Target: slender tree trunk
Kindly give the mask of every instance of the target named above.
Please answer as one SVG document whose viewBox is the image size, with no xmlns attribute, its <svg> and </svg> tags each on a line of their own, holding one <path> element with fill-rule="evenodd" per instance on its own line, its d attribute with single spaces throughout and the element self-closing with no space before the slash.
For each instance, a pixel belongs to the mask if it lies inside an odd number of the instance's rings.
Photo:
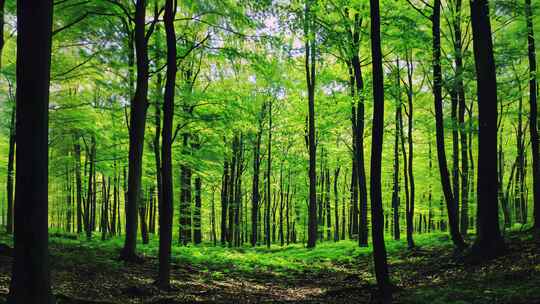
<svg viewBox="0 0 540 304">
<path fill-rule="evenodd" d="M 49 0 L 37 1 L 17 0 L 17 48 L 16 131 L 17 136 L 15 196 L 14 213 L 14 256 L 9 294 L 7 304 L 47 304 L 55 302 L 51 292 L 48 243 L 48 115 L 53 2 Z"/>
<path fill-rule="evenodd" d="M 227 220 L 228 200 L 228 196 L 229 172 L 228 174 L 229 166 L 228 161 L 224 161 L 224 171 L 222 179 L 221 192 L 221 235 L 220 239 L 223 246 L 227 240 Z"/>
<path fill-rule="evenodd" d="M 315 38 L 311 37 L 315 32 L 313 28 L 314 24 L 311 9 L 312 0 L 306 0 L 305 7 L 304 35 L 305 43 L 305 68 L 308 93 L 308 138 L 309 160 L 309 202 L 308 225 L 308 239 L 307 248 L 313 248 L 316 246 L 317 234 L 317 217 L 316 184 L 317 180 L 316 171 L 316 155 L 315 132 L 315 51 Z"/>
<path fill-rule="evenodd" d="M 258 219 L 259 207 L 259 186 L 260 164 L 260 152 L 262 136 L 262 131 L 263 115 L 265 106 L 263 105 L 260 113 L 259 114 L 259 127 L 257 132 L 254 146 L 253 163 L 253 170 L 252 191 L 251 202 L 252 200 L 251 219 L 251 245 L 256 247 L 258 240 L 258 225 L 259 217 Z"/>
<path fill-rule="evenodd" d="M 415 207 L 415 184 L 413 168 L 413 157 L 414 159 L 413 150 L 413 116 L 414 112 L 413 101 L 413 85 L 412 76 L 413 72 L 412 57 L 412 53 L 408 53 L 406 64 L 407 66 L 407 77 L 408 81 L 407 92 L 407 97 L 408 111 L 406 111 L 406 115 L 408 120 L 407 130 L 408 150 L 409 153 L 408 158 L 408 163 L 404 166 L 408 166 L 409 197 L 409 207 L 407 211 L 409 217 L 414 217 Z M 409 249 L 415 246 L 414 244 L 412 232 L 408 234 L 407 238 Z M 403 128 L 401 130 L 403 133 Z"/>
<path fill-rule="evenodd" d="M 531 139 L 532 157 L 533 194 L 534 208 L 533 214 L 534 220 L 534 228 L 536 231 L 536 236 L 540 236 L 540 148 L 537 121 L 537 73 L 535 43 L 533 24 L 533 15 L 531 5 L 531 0 L 525 0 L 525 8 L 527 21 L 528 39 L 529 79 L 529 93 L 530 103 L 529 126 L 529 130 Z"/>
<path fill-rule="evenodd" d="M 395 240 L 400 240 L 400 219 L 399 212 L 400 198 L 399 175 L 399 136 L 400 132 L 399 130 L 400 126 L 399 121 L 399 110 L 400 106 L 398 105 L 395 112 L 395 122 L 394 145 L 394 154 L 393 177 L 393 189 L 392 196 L 393 218 L 393 224 L 394 229 L 393 234 Z"/>
<path fill-rule="evenodd" d="M 126 206 L 125 210 L 126 214 L 126 236 L 124 246 L 120 255 L 121 259 L 129 261 L 136 260 L 137 218 L 138 204 L 140 200 L 142 167 L 142 160 L 144 144 L 144 138 L 147 109 L 147 96 L 148 90 L 149 64 L 146 33 L 145 27 L 146 19 L 146 8 L 147 0 L 137 0 L 135 14 L 135 42 L 137 69 L 137 74 L 135 94 L 131 102 L 130 121 L 129 138 L 128 189 Z"/>
<path fill-rule="evenodd" d="M 483 259 L 498 255 L 506 248 L 499 229 L 497 191 L 498 185 L 497 176 L 497 92 L 496 73 L 489 15 L 488 0 L 476 0 L 471 3 L 471 16 L 477 80 L 477 90 L 479 111 L 478 164 L 477 193 L 478 197 L 477 216 L 477 237 L 471 251 Z"/>
<path fill-rule="evenodd" d="M 451 237 L 455 247 L 461 250 L 466 246 L 459 232 L 458 212 L 451 186 L 446 159 L 446 155 L 444 141 L 444 129 L 442 99 L 442 82 L 441 59 L 440 28 L 440 16 L 441 4 L 440 0 L 434 0 L 432 21 L 433 25 L 432 29 L 433 37 L 433 85 L 434 101 L 436 124 L 436 133 L 437 151 L 439 167 L 443 192 L 447 207 L 449 225 Z"/>
<path fill-rule="evenodd" d="M 197 175 L 194 182 L 195 184 L 195 198 L 194 221 L 194 243 L 199 245 L 202 241 L 202 225 L 201 220 L 202 200 L 201 196 L 202 188 L 202 181 L 201 177 Z"/>
<path fill-rule="evenodd" d="M 469 178 L 468 149 L 467 132 L 465 126 L 465 118 L 466 104 L 463 80 L 463 57 L 462 34 L 461 28 L 462 20 L 461 16 L 462 6 L 462 0 L 456 0 L 455 5 L 455 17 L 453 21 L 454 37 L 455 67 L 455 88 L 457 93 L 458 103 L 458 125 L 461 148 L 461 203 L 460 224 L 460 231 L 463 236 L 466 236 L 469 225 L 468 220 L 469 214 L 468 210 L 469 196 Z"/>
<path fill-rule="evenodd" d="M 176 75 L 177 70 L 176 59 L 176 38 L 174 24 L 176 9 L 174 0 L 166 0 L 165 7 L 164 23 L 165 27 L 167 46 L 167 65 L 165 89 L 163 104 L 163 122 L 161 152 L 161 190 L 158 184 L 158 196 L 161 191 L 161 199 L 158 198 L 158 208 L 159 212 L 158 216 L 159 226 L 159 251 L 158 255 L 159 259 L 157 286 L 162 289 L 166 290 L 170 288 L 170 265 L 172 238 L 172 226 L 174 210 L 173 205 L 172 157 L 171 156 L 172 134 L 172 127 L 174 119 L 174 102 Z"/>
<path fill-rule="evenodd" d="M 376 277 L 377 283 L 381 297 L 382 303 L 391 303 L 392 298 L 388 270 L 386 251 L 384 237 L 384 221 L 382 201 L 381 178 L 381 166 L 383 142 L 384 122 L 384 88 L 380 31 L 380 21 L 379 0 L 370 0 L 371 32 L 371 42 L 373 73 L 373 126 L 371 152 L 371 173 L 370 184 L 371 206 L 373 250 Z"/>
<path fill-rule="evenodd" d="M 340 231 L 339 210 L 339 201 L 338 182 L 340 170 L 339 166 L 335 169 L 334 174 L 334 216 L 335 220 L 334 233 L 334 241 L 338 242 L 340 240 L 340 236 L 339 231 Z"/>
</svg>

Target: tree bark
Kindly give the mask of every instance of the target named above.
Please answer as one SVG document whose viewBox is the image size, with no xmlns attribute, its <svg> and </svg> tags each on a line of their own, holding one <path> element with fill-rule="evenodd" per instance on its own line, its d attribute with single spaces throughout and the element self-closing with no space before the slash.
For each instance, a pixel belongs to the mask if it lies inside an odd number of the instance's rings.
<svg viewBox="0 0 540 304">
<path fill-rule="evenodd" d="M 316 32 L 312 29 L 314 23 L 311 10 L 312 0 L 306 0 L 305 7 L 305 21 L 304 28 L 305 48 L 305 67 L 308 97 L 308 138 L 309 160 L 309 203 L 308 226 L 308 239 L 307 248 L 314 248 L 316 245 L 318 224 L 317 219 L 316 182 L 317 184 L 316 165 L 315 123 L 315 106 L 314 108 L 315 99 L 315 38 L 310 36 Z"/>
<path fill-rule="evenodd" d="M 371 34 L 371 42 L 373 73 L 373 126 L 371 152 L 371 171 L 370 185 L 371 207 L 372 229 L 373 251 L 376 279 L 382 302 L 391 304 L 392 298 L 388 270 L 387 258 L 384 237 L 384 222 L 382 200 L 381 177 L 381 166 L 383 143 L 384 121 L 384 88 L 381 45 L 380 30 L 380 21 L 379 0 L 370 0 Z"/>
<path fill-rule="evenodd" d="M 436 133 L 437 151 L 439 167 L 443 192 L 447 207 L 448 218 L 451 238 L 456 248 L 460 250 L 466 246 L 459 232 L 458 211 L 452 191 L 446 158 L 444 139 L 444 130 L 442 100 L 442 82 L 441 59 L 440 28 L 440 16 L 441 4 L 440 0 L 434 0 L 432 22 L 433 44 L 433 89 L 436 124 Z"/>
<path fill-rule="evenodd" d="M 525 8 L 527 21 L 528 41 L 529 76 L 529 93 L 530 103 L 529 126 L 529 130 L 531 139 L 532 157 L 533 194 L 534 208 L 533 214 L 534 222 L 534 228 L 536 231 L 536 236 L 540 236 L 540 148 L 537 121 L 538 119 L 537 114 L 537 68 L 534 33 L 533 26 L 533 15 L 531 5 L 531 0 L 525 0 Z"/>
<path fill-rule="evenodd" d="M 51 292 L 48 243 L 48 115 L 53 2 L 49 0 L 37 1 L 17 0 L 17 47 L 16 132 L 17 138 L 16 165 L 17 171 L 15 183 L 14 228 L 14 256 L 9 294 L 7 304 L 46 304 L 55 302 Z"/>
<path fill-rule="evenodd" d="M 137 217 L 138 205 L 140 200 L 143 151 L 147 109 L 148 102 L 147 98 L 149 73 L 148 44 L 145 27 L 146 21 L 146 12 L 147 0 L 137 0 L 135 14 L 135 41 L 137 73 L 135 94 L 131 103 L 129 137 L 129 148 L 128 179 L 127 201 L 125 210 L 126 216 L 126 236 L 124 245 L 119 258 L 128 261 L 138 260 L 136 253 L 137 225 Z"/>
<path fill-rule="evenodd" d="M 497 90 L 496 73 L 489 15 L 488 0 L 476 0 L 471 2 L 471 15 L 475 61 L 477 80 L 477 89 L 479 113 L 478 162 L 477 193 L 478 197 L 477 218 L 477 237 L 472 248 L 472 253 L 482 258 L 494 257 L 501 253 L 506 248 L 500 232 L 498 217 L 498 208 L 497 192 L 498 185 L 497 176 Z"/>
</svg>

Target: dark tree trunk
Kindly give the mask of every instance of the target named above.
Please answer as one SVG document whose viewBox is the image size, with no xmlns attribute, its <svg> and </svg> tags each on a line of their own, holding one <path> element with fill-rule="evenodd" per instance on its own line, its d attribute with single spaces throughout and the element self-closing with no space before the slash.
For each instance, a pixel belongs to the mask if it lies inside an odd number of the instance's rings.
<svg viewBox="0 0 540 304">
<path fill-rule="evenodd" d="M 48 243 L 48 114 L 53 2 L 49 0 L 37 1 L 17 0 L 17 47 L 16 132 L 17 136 L 15 196 L 14 213 L 14 256 L 9 294 L 7 304 L 46 304 L 55 302 L 51 292 Z"/>
<path fill-rule="evenodd" d="M 163 98 L 162 93 L 162 77 L 161 73 L 157 73 L 156 93 L 157 97 L 155 101 L 155 133 L 153 142 L 153 146 L 155 161 L 156 173 L 157 195 L 157 206 L 161 205 L 162 201 L 162 172 L 160 151 L 161 115 L 162 108 L 160 108 L 160 99 Z M 154 233 L 154 221 L 153 217 L 155 208 L 153 202 L 151 202 L 150 211 L 151 216 L 150 219 L 150 232 Z M 174 71 L 176 74 L 176 69 Z"/>
<path fill-rule="evenodd" d="M 400 132 L 399 130 L 400 126 L 399 121 L 399 110 L 400 106 L 396 106 L 395 117 L 395 123 L 394 146 L 394 154 L 393 177 L 393 188 L 392 197 L 393 219 L 393 227 L 394 229 L 393 234 L 395 240 L 400 240 L 400 219 L 399 212 L 400 198 L 399 175 L 399 136 Z"/>
<path fill-rule="evenodd" d="M 278 234 L 281 246 L 284 246 L 284 228 L 283 221 L 284 201 L 284 197 L 283 176 L 283 166 L 284 162 L 282 159 L 280 169 L 280 192 L 279 213 L 279 229 Z"/>
<path fill-rule="evenodd" d="M 413 116 L 414 112 L 413 101 L 413 82 L 412 78 L 413 74 L 412 52 L 408 52 L 410 53 L 406 56 L 407 76 L 408 83 L 407 84 L 407 97 L 408 111 L 406 111 L 406 115 L 408 120 L 407 132 L 408 146 L 409 155 L 407 164 L 408 168 L 409 196 L 409 207 L 407 212 L 410 217 L 414 217 L 415 203 L 415 182 L 413 168 L 414 151 L 413 146 Z M 414 247 L 414 243 L 412 237 L 412 232 L 408 237 L 408 242 L 409 248 Z"/>
<path fill-rule="evenodd" d="M 268 112 L 269 116 L 268 123 L 269 127 L 268 132 L 267 165 L 267 169 L 266 176 L 267 174 L 266 188 L 267 186 L 266 193 L 266 220 L 265 224 L 266 230 L 266 246 L 270 248 L 270 217 L 271 195 L 271 182 L 272 150 L 272 129 L 273 125 L 272 118 L 272 101 L 270 100 L 268 104 Z"/>
<path fill-rule="evenodd" d="M 118 182 L 117 164 L 115 160 L 114 163 L 114 170 L 113 175 L 114 173 L 113 182 L 113 201 L 112 212 L 111 217 L 110 232 L 112 236 L 115 236 L 117 232 L 116 229 L 116 224 L 117 210 L 119 203 Z"/>
<path fill-rule="evenodd" d="M 331 208 L 330 195 L 331 191 L 330 186 L 330 172 L 328 168 L 326 168 L 325 172 L 325 188 L 326 192 L 325 197 L 325 205 L 326 211 L 325 209 L 326 221 L 326 237 L 327 241 L 332 239 L 331 228 L 332 224 L 331 217 Z"/>
<path fill-rule="evenodd" d="M 210 221 L 211 225 L 211 233 L 213 245 L 216 246 L 217 242 L 216 228 L 215 211 L 215 188 L 212 188 L 211 207 L 211 217 Z"/>
<path fill-rule="evenodd" d="M 466 246 L 459 232 L 458 211 L 458 206 L 455 205 L 455 200 L 452 191 L 450 179 L 447 165 L 444 138 L 444 129 L 442 99 L 442 82 L 441 59 L 440 28 L 440 16 L 441 4 L 440 0 L 434 0 L 432 23 L 433 45 L 433 89 L 436 124 L 436 131 L 437 153 L 443 193 L 446 202 L 451 238 L 455 246 L 461 250 Z"/>
<path fill-rule="evenodd" d="M 468 147 L 467 132 L 465 126 L 465 118 L 466 104 L 463 80 L 463 57 L 462 34 L 461 28 L 462 24 L 461 12 L 462 8 L 462 0 L 456 0 L 455 5 L 455 11 L 456 15 L 453 22 L 454 34 L 455 70 L 455 88 L 457 93 L 458 103 L 458 123 L 461 148 L 461 201 L 460 224 L 460 231 L 463 236 L 466 236 L 469 225 L 468 221 L 469 213 L 469 176 Z"/>
<path fill-rule="evenodd" d="M 142 196 L 141 200 L 138 205 L 139 205 L 139 212 L 141 231 L 141 236 L 143 244 L 148 244 L 149 242 L 148 230 L 147 219 L 147 203 L 146 199 Z"/>
<path fill-rule="evenodd" d="M 172 235 L 172 224 L 174 211 L 173 206 L 173 192 L 172 169 L 171 147 L 172 143 L 172 128 L 174 117 L 174 102 L 176 75 L 177 70 L 176 59 L 176 38 L 174 24 L 176 9 L 174 0 L 167 0 L 165 4 L 165 9 L 164 22 L 166 35 L 167 49 L 167 65 L 165 91 L 163 102 L 163 122 L 161 152 L 161 189 L 158 188 L 158 196 L 161 191 L 161 199 L 158 198 L 159 244 L 159 251 L 158 255 L 159 259 L 157 286 L 162 289 L 166 290 L 170 288 L 170 266 Z"/>
<path fill-rule="evenodd" d="M 109 210 L 110 187 L 110 177 L 108 183 L 104 175 L 102 175 L 102 201 L 101 224 L 101 229 L 102 235 L 101 239 L 106 240 L 107 238 L 109 222 L 108 216 Z"/>
<path fill-rule="evenodd" d="M 221 190 L 221 234 L 220 240 L 222 245 L 225 245 L 227 238 L 227 217 L 228 205 L 229 171 L 229 165 L 227 160 L 225 160 L 224 165 L 224 171 L 222 179 Z"/>
<path fill-rule="evenodd" d="M 318 225 L 317 220 L 317 214 L 316 185 L 317 181 L 316 170 L 316 155 L 315 132 L 315 109 L 314 105 L 315 101 L 315 38 L 311 37 L 315 32 L 313 28 L 314 24 L 311 9 L 311 4 L 312 0 L 306 0 L 305 7 L 304 35 L 305 43 L 305 70 L 308 93 L 308 139 L 309 161 L 309 202 L 308 225 L 308 237 L 307 248 L 314 248 L 316 245 Z"/>
<path fill-rule="evenodd" d="M 260 152 L 262 136 L 262 131 L 263 115 L 265 106 L 263 105 L 260 113 L 259 114 L 259 127 L 257 132 L 254 146 L 253 159 L 253 170 L 252 191 L 251 202 L 252 200 L 251 219 L 251 237 L 250 241 L 252 246 L 256 246 L 258 241 L 258 225 L 259 217 L 258 219 L 259 207 L 259 186 L 260 164 Z"/>
<path fill-rule="evenodd" d="M 529 130 L 531 139 L 532 157 L 533 194 L 534 208 L 533 214 L 534 222 L 534 228 L 536 231 L 536 236 L 540 235 L 540 148 L 538 132 L 537 119 L 537 70 L 535 44 L 533 25 L 533 15 L 531 5 L 531 0 L 525 0 L 525 6 L 527 22 L 528 40 L 529 76 L 530 74 L 529 83 L 530 113 L 529 116 Z"/>
<path fill-rule="evenodd" d="M 140 200 L 141 185 L 142 163 L 147 107 L 148 80 L 149 74 L 148 68 L 149 64 L 146 32 L 145 28 L 146 18 L 146 10 L 147 0 L 137 0 L 135 14 L 135 46 L 136 52 L 137 74 L 135 94 L 131 102 L 129 137 L 129 148 L 128 179 L 127 201 L 125 210 L 126 216 L 126 236 L 124 246 L 120 255 L 121 259 L 129 261 L 136 260 L 137 218 L 138 204 Z"/>
<path fill-rule="evenodd" d="M 202 227 L 201 218 L 202 200 L 201 196 L 202 186 L 202 181 L 201 177 L 197 175 L 194 182 L 195 186 L 195 205 L 193 218 L 194 224 L 194 244 L 200 244 L 202 240 Z"/>
<path fill-rule="evenodd" d="M 372 229 L 373 251 L 376 279 L 382 302 L 391 304 L 392 298 L 388 271 L 387 258 L 384 237 L 384 221 L 382 200 L 381 177 L 381 166 L 383 142 L 384 122 L 384 88 L 380 31 L 380 21 L 379 0 L 370 0 L 371 32 L 371 42 L 373 73 L 373 126 L 371 152 L 371 171 L 370 185 L 371 207 Z"/>
<path fill-rule="evenodd" d="M 74 146 L 75 166 L 76 188 L 77 212 L 77 234 L 81 234 L 83 230 L 82 207 L 82 188 L 81 165 L 81 149 L 78 136 L 74 136 Z"/>
<path fill-rule="evenodd" d="M 477 192 L 478 197 L 477 216 L 477 237 L 471 251 L 482 258 L 489 258 L 499 254 L 506 248 L 500 232 L 498 217 L 498 208 L 497 192 L 498 185 L 497 176 L 497 92 L 496 73 L 489 15 L 488 0 L 477 0 L 471 3 L 471 15 L 477 82 L 477 89 L 479 113 L 478 165 Z"/>
<path fill-rule="evenodd" d="M 340 170 L 340 167 L 339 166 L 335 169 L 334 174 L 334 216 L 335 220 L 334 235 L 334 241 L 337 241 L 336 242 L 340 240 L 340 236 L 339 231 L 340 231 L 339 212 L 339 203 L 338 182 Z"/>
<path fill-rule="evenodd" d="M 6 231 L 9 235 L 13 233 L 13 191 L 14 169 L 15 143 L 15 130 L 16 126 L 15 122 L 16 118 L 16 107 L 13 107 L 11 116 L 9 134 L 9 148 L 8 157 L 6 190 L 7 196 L 7 218 Z M 3 19 L 3 9 L 2 11 L 2 21 Z M 1 48 L 0 49 L 0 57 L 1 55 Z M 3 1 L 1 3 L 3 6 Z"/>
</svg>

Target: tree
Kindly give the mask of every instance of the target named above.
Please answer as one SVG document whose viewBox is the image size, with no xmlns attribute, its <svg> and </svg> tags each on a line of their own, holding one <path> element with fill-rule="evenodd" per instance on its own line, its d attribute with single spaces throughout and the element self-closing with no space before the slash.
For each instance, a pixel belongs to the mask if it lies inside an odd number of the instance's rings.
<svg viewBox="0 0 540 304">
<path fill-rule="evenodd" d="M 540 235 L 540 147 L 537 120 L 538 120 L 537 113 L 537 70 L 535 44 L 533 25 L 533 17 L 531 5 L 531 0 L 525 0 L 525 12 L 527 28 L 529 69 L 529 94 L 530 102 L 529 125 L 529 129 L 531 141 L 532 155 L 533 196 L 534 206 L 534 228 L 536 231 L 536 235 Z"/>
<path fill-rule="evenodd" d="M 142 160 L 144 144 L 144 139 L 148 102 L 147 98 L 148 92 L 149 66 L 148 51 L 148 40 L 153 31 L 155 25 L 159 15 L 156 8 L 156 13 L 148 31 L 146 31 L 146 16 L 147 0 L 136 0 L 135 15 L 135 41 L 137 72 L 135 94 L 131 103 L 129 131 L 129 148 L 128 179 L 128 186 L 126 208 L 126 234 L 124 246 L 120 255 L 121 259 L 128 261 L 134 261 L 138 260 L 136 253 L 137 223 L 138 204 L 140 200 L 142 167 Z"/>
<path fill-rule="evenodd" d="M 487 0 L 476 0 L 471 2 L 471 21 L 473 33 L 473 44 L 477 81 L 477 89 L 479 120 L 478 161 L 477 193 L 478 197 L 477 224 L 477 237 L 472 247 L 472 254 L 482 258 L 489 258 L 501 254 L 505 249 L 504 241 L 500 233 L 498 211 L 497 153 L 497 100 L 497 85 L 495 64 L 491 34 L 491 27 L 489 17 L 489 8 Z"/>
<path fill-rule="evenodd" d="M 383 303 L 391 303 L 391 291 L 389 279 L 387 259 L 384 238 L 384 222 L 382 202 L 381 175 L 381 164 L 383 143 L 384 121 L 384 86 L 382 62 L 382 55 L 380 33 L 380 21 L 379 0 L 370 0 L 371 34 L 372 63 L 373 67 L 373 124 L 371 154 L 371 174 L 370 185 L 371 207 L 372 229 L 373 251 L 376 279 Z"/>
<path fill-rule="evenodd" d="M 176 47 L 176 37 L 174 25 L 174 20 L 176 12 L 176 1 L 172 0 L 166 0 L 164 18 L 167 46 L 167 73 L 164 98 L 163 103 L 163 116 L 162 143 L 161 150 L 162 166 L 161 170 L 162 178 L 162 198 L 159 204 L 159 271 L 157 285 L 164 290 L 170 288 L 170 265 L 172 234 L 173 208 L 173 191 L 171 150 L 172 142 L 172 128 L 173 122 L 175 85 L 177 68 L 176 63 L 177 52 Z"/>
<path fill-rule="evenodd" d="M 17 0 L 17 85 L 16 98 L 17 102 L 16 127 L 17 138 L 15 196 L 14 257 L 8 302 L 10 304 L 30 304 L 55 303 L 51 292 L 48 244 L 48 114 L 53 8 L 53 2 L 49 0 L 39 1 Z"/>
<path fill-rule="evenodd" d="M 442 101 L 443 101 L 442 92 L 441 52 L 440 33 L 440 20 L 441 0 L 435 0 L 433 7 L 432 24 L 433 46 L 433 85 L 434 103 L 436 123 L 436 144 L 438 158 L 439 168 L 444 197 L 447 205 L 448 219 L 451 237 L 454 244 L 458 249 L 462 249 L 466 246 L 459 232 L 458 209 L 452 191 L 446 158 L 444 139 L 444 127 Z"/>
<path fill-rule="evenodd" d="M 317 184 L 316 163 L 315 125 L 315 49 L 314 25 L 312 7 L 314 0 L 306 0 L 305 5 L 304 27 L 305 47 L 305 70 L 308 95 L 308 139 L 309 161 L 309 205 L 308 228 L 308 248 L 314 248 L 316 244 L 318 223 L 317 218 L 316 182 Z"/>
</svg>

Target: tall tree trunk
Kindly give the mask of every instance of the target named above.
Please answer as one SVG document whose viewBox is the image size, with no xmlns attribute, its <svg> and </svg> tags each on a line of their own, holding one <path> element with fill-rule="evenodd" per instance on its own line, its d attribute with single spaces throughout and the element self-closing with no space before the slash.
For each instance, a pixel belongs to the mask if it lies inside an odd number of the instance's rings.
<svg viewBox="0 0 540 304">
<path fill-rule="evenodd" d="M 154 110 L 155 114 L 155 133 L 153 143 L 153 148 L 154 152 L 156 173 L 157 195 L 157 206 L 161 205 L 162 197 L 162 172 L 160 151 L 161 115 L 162 108 L 160 108 L 160 101 L 163 97 L 161 91 L 162 93 L 162 74 L 157 72 L 156 87 L 156 92 L 157 97 L 155 101 L 155 106 Z M 153 220 L 151 215 L 150 226 L 150 231 L 153 232 Z M 152 215 L 154 207 L 152 203 L 150 210 Z M 176 69 L 174 71 L 176 74 Z"/>
<path fill-rule="evenodd" d="M 82 207 L 82 188 L 81 165 L 81 149 L 78 136 L 74 136 L 74 146 L 75 166 L 76 188 L 77 212 L 77 234 L 81 234 L 83 230 Z"/>
<path fill-rule="evenodd" d="M 371 171 L 370 185 L 371 207 L 372 229 L 373 251 L 376 278 L 382 302 L 385 303 L 391 303 L 392 298 L 389 278 L 386 251 L 384 237 L 384 222 L 382 200 L 381 177 L 381 166 L 383 142 L 384 122 L 384 88 L 380 31 L 380 21 L 379 0 L 370 0 L 371 32 L 371 42 L 373 73 L 373 124 L 371 154 Z"/>
<path fill-rule="evenodd" d="M 251 199 L 252 203 L 251 216 L 251 237 L 250 241 L 252 246 L 256 246 L 258 241 L 258 225 L 259 217 L 258 219 L 259 207 L 259 186 L 260 164 L 260 152 L 262 136 L 262 131 L 263 115 L 265 106 L 263 105 L 261 111 L 259 114 L 259 125 L 255 140 L 253 156 L 253 169 L 252 190 L 252 194 Z"/>
<path fill-rule="evenodd" d="M 35 1 L 17 0 L 17 48 L 16 131 L 17 137 L 15 194 L 14 215 L 14 256 L 9 294 L 7 304 L 47 304 L 55 302 L 51 292 L 48 243 L 48 114 L 53 4 L 52 0 Z"/>
<path fill-rule="evenodd" d="M 318 224 L 317 220 L 316 181 L 317 183 L 316 168 L 316 155 L 315 132 L 315 109 L 314 105 L 315 101 L 315 38 L 311 37 L 315 32 L 313 28 L 314 24 L 311 9 L 312 0 L 306 0 L 305 7 L 304 35 L 305 43 L 305 70 L 308 95 L 308 138 L 309 160 L 309 203 L 308 226 L 308 239 L 307 248 L 314 248 L 316 245 Z"/>
<path fill-rule="evenodd" d="M 146 21 L 146 10 L 147 0 L 137 0 L 135 14 L 135 46 L 136 52 L 137 74 L 135 94 L 131 102 L 129 140 L 128 186 L 126 208 L 126 236 L 124 246 L 120 255 L 121 259 L 126 260 L 137 260 L 136 251 L 137 227 L 137 218 L 138 204 L 140 200 L 142 167 L 142 160 L 144 144 L 144 138 L 147 109 L 148 78 L 149 74 L 148 44 L 145 27 Z"/>
<path fill-rule="evenodd" d="M 533 194 L 534 208 L 533 214 L 534 220 L 534 228 L 536 231 L 536 236 L 540 236 L 540 148 L 537 121 L 537 73 L 535 43 L 533 24 L 533 15 L 531 5 L 531 0 L 525 0 L 525 8 L 527 21 L 528 43 L 529 75 L 529 93 L 530 103 L 529 126 L 529 130 L 531 139 L 532 157 Z"/>
<path fill-rule="evenodd" d="M 194 229 L 194 243 L 199 245 L 202 241 L 202 227 L 201 220 L 202 200 L 201 196 L 202 188 L 202 181 L 201 176 L 197 175 L 194 182 L 195 186 L 195 205 L 193 218 L 194 224 L 193 223 Z"/>
<path fill-rule="evenodd" d="M 506 246 L 499 230 L 497 190 L 498 186 L 497 178 L 497 90 L 496 73 L 489 15 L 488 0 L 476 0 L 471 3 L 471 15 L 477 82 L 478 105 L 479 109 L 478 164 L 477 193 L 478 197 L 477 216 L 477 237 L 472 248 L 472 252 L 482 258 L 488 258 L 500 254 Z"/>
<path fill-rule="evenodd" d="M 339 211 L 339 201 L 338 182 L 340 170 L 339 166 L 335 169 L 334 174 L 334 216 L 335 220 L 334 233 L 334 241 L 337 241 L 336 242 L 340 240 L 340 235 L 339 230 L 340 232 Z"/>
<path fill-rule="evenodd" d="M 439 167 L 443 192 L 447 207 L 448 218 L 451 237 L 455 247 L 461 250 L 466 246 L 459 232 L 458 211 L 452 191 L 448 169 L 447 165 L 444 141 L 444 129 L 442 99 L 442 82 L 441 59 L 440 28 L 440 16 L 441 4 L 440 0 L 435 0 L 433 7 L 432 25 L 433 43 L 433 89 L 436 124 L 436 133 L 437 151 Z"/>
<path fill-rule="evenodd" d="M 392 197 L 393 219 L 393 227 L 394 229 L 393 234 L 395 240 L 400 240 L 400 217 L 399 212 L 400 198 L 399 175 L 399 136 L 400 132 L 399 130 L 400 126 L 399 121 L 399 113 L 400 105 L 397 105 L 395 113 L 395 122 L 394 145 L 394 153 L 393 176 L 393 186 Z"/>
<path fill-rule="evenodd" d="M 412 53 L 411 51 L 406 57 L 407 73 L 408 84 L 407 87 L 407 97 L 408 111 L 406 111 L 407 121 L 407 129 L 408 149 L 409 155 L 407 164 L 404 166 L 408 166 L 409 197 L 409 201 L 408 208 L 407 212 L 409 217 L 414 217 L 415 207 L 415 184 L 413 168 L 413 116 L 414 112 L 413 101 L 413 82 L 412 78 L 413 74 Z M 408 234 L 407 239 L 409 248 L 414 247 L 412 232 Z M 403 132 L 403 129 L 400 130 Z"/>
<path fill-rule="evenodd" d="M 461 201 L 460 224 L 460 231 L 463 236 L 466 236 L 469 225 L 468 221 L 469 213 L 469 176 L 468 147 L 467 132 L 465 126 L 465 116 L 466 106 L 465 93 L 463 81 L 463 51 L 461 26 L 462 22 L 461 14 L 462 8 L 462 0 L 456 0 L 455 5 L 455 17 L 453 21 L 454 36 L 455 68 L 455 87 L 458 99 L 458 121 L 459 135 L 461 147 Z"/>
<path fill-rule="evenodd" d="M 158 184 L 158 196 L 161 191 L 161 199 L 158 198 L 158 208 L 159 212 L 158 216 L 159 226 L 159 251 L 158 255 L 159 259 L 157 286 L 162 289 L 166 290 L 170 288 L 170 266 L 172 235 L 172 224 L 174 211 L 173 204 L 172 158 L 171 157 L 172 135 L 172 127 L 174 119 L 174 102 L 176 75 L 177 70 L 176 59 L 176 38 L 174 24 L 174 20 L 176 12 L 175 0 L 166 0 L 165 6 L 164 21 L 166 35 L 167 49 L 167 65 L 165 89 L 163 104 L 163 122 L 161 152 L 161 190 Z"/>
<path fill-rule="evenodd" d="M 267 174 L 266 188 L 267 186 L 266 193 L 266 201 L 267 205 L 266 214 L 266 232 L 267 230 L 266 237 L 266 246 L 270 248 L 270 217 L 271 195 L 271 182 L 272 150 L 272 129 L 273 125 L 272 118 L 272 103 L 271 99 L 268 103 L 268 112 L 269 116 L 268 123 L 269 127 L 268 131 L 267 164 L 267 169 L 266 176 Z"/>
<path fill-rule="evenodd" d="M 222 179 L 221 190 L 221 225 L 220 223 L 221 231 L 220 240 L 222 245 L 226 244 L 228 232 L 227 231 L 227 222 L 228 200 L 229 178 L 229 164 L 227 160 L 225 160 L 224 165 L 224 171 Z"/>
</svg>

